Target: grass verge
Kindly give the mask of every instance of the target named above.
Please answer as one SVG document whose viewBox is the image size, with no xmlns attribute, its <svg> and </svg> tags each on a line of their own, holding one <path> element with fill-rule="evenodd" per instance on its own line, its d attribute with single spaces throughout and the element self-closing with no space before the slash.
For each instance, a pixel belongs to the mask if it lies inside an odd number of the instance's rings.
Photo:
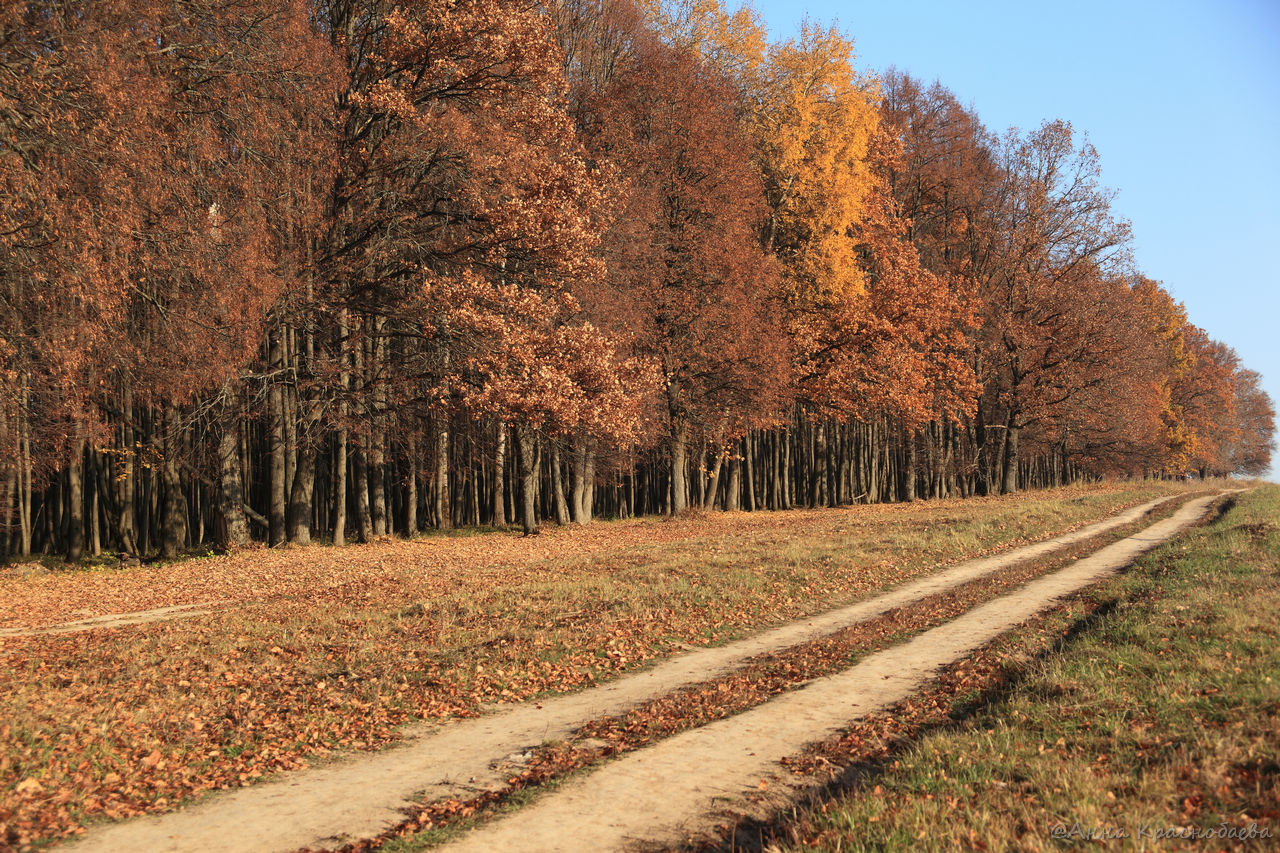
<svg viewBox="0 0 1280 853">
<path fill-rule="evenodd" d="M 740 850 L 1073 850 L 1102 843 L 1110 849 L 1274 849 L 1280 831 L 1280 487 L 1266 485 L 1240 497 L 1220 518 L 1144 558 L 1122 577 L 1097 588 L 945 672 L 936 690 L 857 727 L 794 762 L 801 771 L 832 761 L 847 768 L 812 803 L 764 822 L 741 822 L 712 847 Z"/>
</svg>

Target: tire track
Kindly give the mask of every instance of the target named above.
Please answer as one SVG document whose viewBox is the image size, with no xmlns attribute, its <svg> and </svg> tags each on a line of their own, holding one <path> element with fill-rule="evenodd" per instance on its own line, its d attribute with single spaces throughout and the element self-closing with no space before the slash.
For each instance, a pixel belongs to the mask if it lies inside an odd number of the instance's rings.
<svg viewBox="0 0 1280 853">
<path fill-rule="evenodd" d="M 586 721 L 621 712 L 679 687 L 732 672 L 747 658 L 806 642 L 1008 567 L 1036 559 L 1136 520 L 1172 496 L 1151 501 L 1086 527 L 998 555 L 961 563 L 866 600 L 716 648 L 696 650 L 667 660 L 652 668 L 579 693 L 515 706 L 479 718 L 454 722 L 434 731 L 425 726 L 409 727 L 404 743 L 377 753 L 356 755 L 325 766 L 283 775 L 250 788 L 217 794 L 186 810 L 93 828 L 67 848 L 76 851 L 114 851 L 124 849 L 167 851 L 225 850 L 250 852 L 332 846 L 376 835 L 399 822 L 412 798 L 464 796 L 503 785 L 506 776 L 493 768 L 502 759 L 550 739 L 564 738 Z M 781 697 L 741 717 L 775 706 Z"/>
</svg>

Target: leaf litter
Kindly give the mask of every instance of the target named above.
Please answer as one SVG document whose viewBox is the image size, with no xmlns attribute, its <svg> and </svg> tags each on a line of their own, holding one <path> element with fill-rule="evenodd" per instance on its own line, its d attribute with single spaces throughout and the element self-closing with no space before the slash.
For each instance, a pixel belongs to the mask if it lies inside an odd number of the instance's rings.
<svg viewBox="0 0 1280 853">
<path fill-rule="evenodd" d="M 960 559 L 941 543 L 910 560 L 851 560 L 830 554 L 806 559 L 791 573 L 751 567 L 734 607 L 697 561 L 744 550 L 750 559 L 806 536 L 827 541 L 892 524 L 927 528 L 938 514 L 956 510 L 946 502 L 922 505 L 640 521 L 565 530 L 529 539 L 505 535 L 382 542 L 346 549 L 260 549 L 219 558 L 112 572 L 4 578 L 0 620 L 9 627 L 48 625 L 67 613 L 82 617 L 210 600 L 231 600 L 228 609 L 201 618 L 67 634 L 2 638 L 0 669 L 11 684 L 0 734 L 0 777 L 10 780 L 0 801 L 1 842 L 14 848 L 79 832 L 89 818 L 117 819 L 168 809 L 206 791 L 243 786 L 343 749 L 374 749 L 396 740 L 396 727 L 411 720 L 474 716 L 487 705 L 579 688 L 679 650 L 727 639 L 750 627 L 789 620 Z M 654 555 L 665 549 L 681 556 L 661 564 L 653 593 L 637 604 L 597 578 L 653 573 Z M 994 515 L 995 551 L 1044 533 L 1006 508 Z M 1093 511 L 1137 502 L 1133 494 L 1118 493 Z M 554 584 L 568 571 L 575 585 L 563 593 Z M 525 604 L 512 612 L 513 594 Z"/>
</svg>

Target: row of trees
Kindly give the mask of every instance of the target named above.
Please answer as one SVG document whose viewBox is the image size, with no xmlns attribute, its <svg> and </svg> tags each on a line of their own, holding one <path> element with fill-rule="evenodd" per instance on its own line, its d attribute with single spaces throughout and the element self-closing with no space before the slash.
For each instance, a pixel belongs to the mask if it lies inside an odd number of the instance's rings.
<svg viewBox="0 0 1280 853">
<path fill-rule="evenodd" d="M 1130 264 L 1127 226 L 1113 218 L 1094 151 L 1063 122 L 995 137 L 946 90 L 892 71 L 877 80 L 854 71 L 851 43 L 835 30 L 806 24 L 795 39 L 770 44 L 754 15 L 707 0 L 652 5 L 624 0 L 399 0 L 27 0 L 0 8 L 0 539 L 10 555 L 42 550 L 174 554 L 189 544 L 362 539 L 456 524 L 559 523 L 699 507 L 748 510 L 1003 492 L 1108 473 L 1261 472 L 1268 467 L 1275 413 L 1255 374 L 1189 322 L 1181 306 Z"/>
</svg>

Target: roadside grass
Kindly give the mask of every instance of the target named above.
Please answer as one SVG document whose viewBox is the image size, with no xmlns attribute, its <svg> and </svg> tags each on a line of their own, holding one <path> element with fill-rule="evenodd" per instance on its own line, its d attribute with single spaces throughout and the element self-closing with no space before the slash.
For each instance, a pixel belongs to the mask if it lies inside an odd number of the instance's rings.
<svg viewBox="0 0 1280 853">
<path fill-rule="evenodd" d="M 79 574 L 0 579 L 0 623 L 33 626 L 98 613 L 214 598 L 232 602 L 221 612 L 190 619 L 81 633 L 0 639 L 0 681 L 10 686 L 0 697 L 0 844 L 25 847 L 75 832 L 88 821 L 166 810 L 206 790 L 245 785 L 266 774 L 303 765 L 338 748 L 373 748 L 393 740 L 398 724 L 480 713 L 484 705 L 579 688 L 688 646 L 718 642 L 847 602 L 944 565 L 1079 526 L 1156 495 L 1187 491 L 1186 484 L 1146 483 L 1073 488 L 1009 497 L 782 513 L 718 514 L 685 519 L 619 521 L 522 538 L 507 533 L 383 542 L 343 549 L 317 547 L 245 552 L 193 562 Z"/>
<path fill-rule="evenodd" d="M 754 836 L 788 851 L 953 850 L 1058 850 L 1104 844 L 1110 849 L 1274 849 L 1280 830 L 1280 488 L 1272 484 L 1243 495 L 1216 522 L 1190 532 L 1141 560 L 1127 574 L 1088 593 L 1098 614 L 1081 622 L 1060 653 L 1035 657 L 1010 690 L 969 713 L 964 723 L 931 732 L 880 761 L 880 769 L 861 767 L 838 796 L 795 811 Z M 1004 643 L 1007 653 L 1034 651 L 1041 625 Z"/>
</svg>

